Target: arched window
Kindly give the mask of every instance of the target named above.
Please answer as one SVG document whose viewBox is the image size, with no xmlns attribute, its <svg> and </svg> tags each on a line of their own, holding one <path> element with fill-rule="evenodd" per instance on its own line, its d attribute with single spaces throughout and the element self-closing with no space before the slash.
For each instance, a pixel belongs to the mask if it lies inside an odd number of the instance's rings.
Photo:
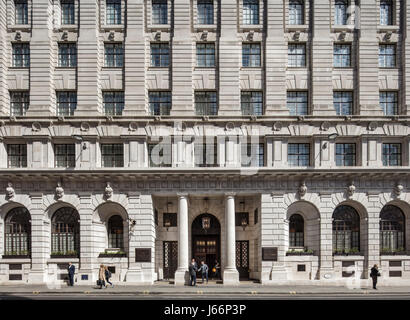
<svg viewBox="0 0 410 320">
<path fill-rule="evenodd" d="M 5 222 L 5 255 L 31 255 L 31 226 L 30 215 L 27 209 L 22 207 L 12 209 L 7 215 Z"/>
<path fill-rule="evenodd" d="M 394 251 L 398 250 L 401 251 L 405 249 L 404 237 L 405 223 L 405 217 L 401 209 L 393 205 L 385 205 L 380 214 L 380 251 Z"/>
<path fill-rule="evenodd" d="M 51 254 L 66 255 L 79 255 L 80 233 L 79 216 L 78 212 L 74 209 L 69 207 L 65 207 L 57 210 L 54 214 L 52 218 L 51 248 Z"/>
<path fill-rule="evenodd" d="M 118 215 L 112 215 L 108 221 L 108 244 L 109 248 L 117 248 L 124 249 L 124 238 L 123 221 L 122 217 Z"/>
<path fill-rule="evenodd" d="M 345 205 L 341 205 L 334 210 L 333 217 L 333 252 L 339 252 L 360 251 L 360 218 L 358 213 L 353 207 Z"/>
<path fill-rule="evenodd" d="M 290 217 L 289 222 L 289 246 L 292 247 L 303 247 L 304 245 L 304 221 L 303 217 L 299 214 L 294 214 Z"/>
</svg>

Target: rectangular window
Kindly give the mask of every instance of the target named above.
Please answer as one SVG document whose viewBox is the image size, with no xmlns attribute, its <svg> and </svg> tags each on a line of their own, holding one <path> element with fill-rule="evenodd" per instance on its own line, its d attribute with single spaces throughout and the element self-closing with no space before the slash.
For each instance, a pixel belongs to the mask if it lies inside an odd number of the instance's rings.
<svg viewBox="0 0 410 320">
<path fill-rule="evenodd" d="M 241 105 L 242 115 L 262 115 L 263 113 L 263 96 L 262 92 L 258 91 L 242 91 L 241 94 Z"/>
<path fill-rule="evenodd" d="M 289 24 L 292 25 L 303 25 L 304 23 L 304 1 L 300 0 L 290 0 L 289 3 Z"/>
<path fill-rule="evenodd" d="M 77 63 L 77 50 L 76 43 L 58 43 L 58 63 L 59 67 L 76 67 Z"/>
<path fill-rule="evenodd" d="M 149 104 L 151 115 L 170 115 L 170 112 L 172 104 L 172 97 L 171 92 L 167 91 L 150 91 L 149 94 Z"/>
<path fill-rule="evenodd" d="M 214 91 L 198 91 L 196 92 L 195 93 L 195 105 L 196 115 L 217 115 L 218 111 L 217 98 L 216 92 Z"/>
<path fill-rule="evenodd" d="M 261 48 L 260 43 L 243 43 L 242 48 L 242 66 L 245 67 L 260 67 L 261 65 Z"/>
<path fill-rule="evenodd" d="M 336 0 L 335 3 L 335 25 L 347 25 L 348 15 L 348 1 L 346 0 Z"/>
<path fill-rule="evenodd" d="M 339 166 L 355 166 L 356 164 L 356 145 L 353 143 L 336 143 L 336 165 Z"/>
<path fill-rule="evenodd" d="M 307 115 L 308 113 L 308 96 L 307 92 L 303 91 L 289 91 L 287 94 L 287 106 L 290 112 L 290 115 L 296 116 L 303 115 Z"/>
<path fill-rule="evenodd" d="M 380 3 L 380 25 L 392 25 L 393 23 L 393 4 L 391 0 L 381 0 Z"/>
<path fill-rule="evenodd" d="M 241 143 L 241 166 L 246 167 L 263 167 L 264 165 L 264 144 L 262 143 Z"/>
<path fill-rule="evenodd" d="M 306 65 L 306 45 L 304 44 L 289 44 L 288 47 L 288 67 L 305 67 Z"/>
<path fill-rule="evenodd" d="M 203 137 L 205 141 L 198 142 L 197 140 L 194 144 L 194 159 L 196 167 L 214 167 L 218 166 L 217 155 L 217 140 Z"/>
<path fill-rule="evenodd" d="M 122 115 L 122 113 L 124 106 L 124 92 L 120 91 L 109 91 L 111 92 L 106 91 L 108 92 L 103 92 L 103 100 L 104 110 L 106 115 L 116 115 L 114 116 Z"/>
<path fill-rule="evenodd" d="M 30 65 L 30 47 L 29 43 L 12 43 L 12 66 L 15 67 L 24 68 L 28 68 Z"/>
<path fill-rule="evenodd" d="M 57 100 L 57 116 L 73 116 L 77 105 L 77 94 L 76 92 L 64 91 L 58 91 L 56 92 Z"/>
<path fill-rule="evenodd" d="M 27 0 L 15 0 L 15 24 L 19 25 L 22 24 L 28 24 L 28 4 Z"/>
<path fill-rule="evenodd" d="M 167 0 L 152 0 L 152 24 L 167 24 L 168 22 Z"/>
<path fill-rule="evenodd" d="M 334 49 L 333 58 L 334 64 L 333 62 L 334 67 L 340 68 L 344 68 L 351 67 L 351 45 L 349 44 L 334 44 Z"/>
<path fill-rule="evenodd" d="M 27 145 L 25 144 L 7 144 L 7 152 L 8 164 L 8 168 L 18 168 L 27 167 Z"/>
<path fill-rule="evenodd" d="M 335 91 L 333 94 L 333 102 L 335 110 L 337 115 L 352 115 L 353 113 L 353 93 L 348 91 Z"/>
<path fill-rule="evenodd" d="M 55 155 L 55 167 L 61 167 L 66 168 L 71 167 L 75 167 L 75 144 L 56 144 L 54 145 Z"/>
<path fill-rule="evenodd" d="M 169 65 L 169 43 L 151 43 L 151 66 L 156 67 L 168 67 Z"/>
<path fill-rule="evenodd" d="M 124 166 L 123 159 L 123 155 L 124 153 L 123 148 L 123 144 L 101 144 L 102 164 L 103 167 L 122 167 Z"/>
<path fill-rule="evenodd" d="M 197 6 L 198 24 L 207 25 L 214 24 L 214 9 L 213 0 L 198 0 L 197 2 Z"/>
<path fill-rule="evenodd" d="M 152 143 L 148 144 L 149 166 L 152 167 L 171 167 L 172 165 L 172 144 L 170 140 L 167 141 L 169 142 L 162 141 L 158 143 Z"/>
<path fill-rule="evenodd" d="M 121 24 L 121 0 L 107 0 L 106 3 L 106 24 L 109 25 L 117 25 Z"/>
<path fill-rule="evenodd" d="M 255 25 L 259 24 L 259 0 L 243 0 L 243 24 L 246 25 Z"/>
<path fill-rule="evenodd" d="M 213 43 L 197 43 L 196 47 L 197 61 L 197 66 L 200 67 L 215 67 L 215 44 Z"/>
<path fill-rule="evenodd" d="M 379 67 L 386 68 L 391 68 L 396 67 L 396 46 L 394 45 L 379 45 Z"/>
<path fill-rule="evenodd" d="M 123 65 L 123 47 L 122 43 L 106 43 L 104 44 L 105 60 L 105 67 L 122 67 Z"/>
<path fill-rule="evenodd" d="M 64 25 L 71 25 L 75 24 L 75 9 L 74 0 L 61 0 L 61 24 Z"/>
<path fill-rule="evenodd" d="M 291 143 L 289 144 L 288 145 L 288 165 L 291 166 L 309 166 L 310 162 L 310 146 L 309 144 L 301 143 Z"/>
<path fill-rule="evenodd" d="M 398 107 L 397 92 L 381 92 L 379 93 L 380 101 L 380 107 L 382 108 L 384 115 L 397 115 L 398 113 Z"/>
<path fill-rule="evenodd" d="M 13 116 L 23 116 L 27 113 L 26 112 L 29 107 L 29 92 L 27 91 L 10 91 L 10 107 L 11 105 L 10 112 L 11 110 L 10 115 Z"/>
<path fill-rule="evenodd" d="M 401 166 L 401 144 L 399 143 L 384 143 L 383 146 L 383 166 Z"/>
</svg>

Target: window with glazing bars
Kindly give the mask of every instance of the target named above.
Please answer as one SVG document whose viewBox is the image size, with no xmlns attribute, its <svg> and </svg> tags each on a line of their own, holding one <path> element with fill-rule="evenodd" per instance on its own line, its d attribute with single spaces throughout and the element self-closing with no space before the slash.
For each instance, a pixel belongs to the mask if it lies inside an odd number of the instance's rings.
<svg viewBox="0 0 410 320">
<path fill-rule="evenodd" d="M 334 67 L 340 68 L 344 68 L 351 67 L 351 45 L 349 44 L 334 44 L 333 63 Z"/>
<path fill-rule="evenodd" d="M 11 209 L 6 216 L 5 223 L 5 255 L 31 255 L 31 227 L 30 214 L 26 208 L 22 207 L 16 207 L 18 208 Z"/>
<path fill-rule="evenodd" d="M 335 3 L 335 12 L 334 21 L 335 25 L 345 25 L 347 24 L 348 16 L 348 1 L 346 0 L 336 0 Z"/>
<path fill-rule="evenodd" d="M 303 25 L 304 23 L 304 1 L 298 0 L 290 0 L 289 3 L 289 24 L 292 25 Z"/>
<path fill-rule="evenodd" d="M 333 94 L 333 104 L 337 115 L 352 115 L 353 113 L 353 93 L 349 91 L 335 91 Z"/>
<path fill-rule="evenodd" d="M 259 24 L 259 0 L 243 0 L 243 24 L 246 25 L 255 25 Z"/>
<path fill-rule="evenodd" d="M 152 0 L 152 24 L 167 24 L 168 22 L 167 0 Z"/>
<path fill-rule="evenodd" d="M 196 115 L 217 115 L 218 111 L 217 100 L 217 96 L 215 91 L 198 91 L 200 92 L 195 92 L 195 103 Z"/>
<path fill-rule="evenodd" d="M 117 25 L 121 24 L 121 0 L 107 0 L 106 3 L 106 24 L 109 25 Z"/>
<path fill-rule="evenodd" d="M 262 92 L 258 91 L 242 91 L 241 94 L 241 105 L 242 115 L 262 115 L 263 113 L 263 96 Z"/>
<path fill-rule="evenodd" d="M 15 24 L 19 25 L 20 24 L 28 24 L 28 4 L 27 0 L 15 0 Z"/>
<path fill-rule="evenodd" d="M 380 25 L 392 25 L 393 23 L 393 4 L 391 0 L 381 0 L 380 3 Z"/>
<path fill-rule="evenodd" d="M 77 105 L 77 93 L 72 91 L 58 91 L 56 92 L 57 100 L 57 116 L 73 116 Z"/>
<path fill-rule="evenodd" d="M 122 217 L 118 215 L 114 215 L 109 218 L 108 223 L 108 244 L 109 248 L 118 248 L 122 250 L 124 250 L 124 223 Z"/>
<path fill-rule="evenodd" d="M 77 63 L 77 48 L 76 43 L 59 43 L 58 46 L 58 61 L 59 67 L 76 67 Z"/>
<path fill-rule="evenodd" d="M 101 144 L 102 164 L 103 167 L 123 167 L 124 165 L 123 158 L 124 152 L 123 148 L 123 144 Z"/>
<path fill-rule="evenodd" d="M 199 67 L 215 67 L 215 44 L 213 43 L 197 43 L 196 45 L 197 65 Z"/>
<path fill-rule="evenodd" d="M 289 219 L 289 247 L 293 248 L 300 247 L 304 247 L 304 220 L 302 216 L 298 214 L 293 214 Z"/>
<path fill-rule="evenodd" d="M 309 166 L 310 162 L 310 144 L 302 143 L 289 143 L 288 146 L 288 165 L 291 166 Z"/>
<path fill-rule="evenodd" d="M 12 55 L 13 67 L 18 67 L 25 68 L 30 66 L 30 47 L 29 43 L 12 43 Z"/>
<path fill-rule="evenodd" d="M 123 47 L 122 43 L 105 43 L 104 48 L 105 48 L 104 53 L 105 51 L 105 67 L 122 67 L 123 65 Z"/>
<path fill-rule="evenodd" d="M 53 214 L 52 218 L 51 241 L 51 254 L 74 255 L 78 256 L 80 252 L 80 227 L 79 222 L 80 218 L 78 213 L 75 209 L 68 207 L 64 207 L 59 209 Z"/>
<path fill-rule="evenodd" d="M 214 7 L 213 0 L 198 0 L 197 3 L 197 10 L 198 24 L 208 25 L 210 24 L 214 24 Z"/>
<path fill-rule="evenodd" d="M 339 166 L 355 166 L 356 164 L 356 145 L 353 143 L 336 143 L 336 165 Z"/>
<path fill-rule="evenodd" d="M 75 24 L 75 9 L 74 0 L 61 0 L 61 24 L 64 25 L 71 25 Z"/>
<path fill-rule="evenodd" d="M 261 65 L 261 48 L 260 43 L 243 43 L 242 46 L 242 66 L 245 67 L 260 67 Z"/>
<path fill-rule="evenodd" d="M 104 92 L 103 95 L 103 99 L 104 111 L 106 115 L 122 115 L 122 114 L 124 107 L 124 92 L 120 91 L 111 91 L 109 92 Z"/>
<path fill-rule="evenodd" d="M 383 143 L 383 155 L 382 153 L 383 159 L 382 158 L 383 163 L 383 166 L 401 166 L 401 144 L 399 143 Z"/>
<path fill-rule="evenodd" d="M 170 112 L 172 104 L 172 96 L 170 91 L 150 91 L 149 94 L 149 104 L 151 115 L 170 115 Z"/>
<path fill-rule="evenodd" d="M 18 168 L 27 167 L 27 145 L 25 144 L 7 144 L 7 154 L 8 168 Z"/>
<path fill-rule="evenodd" d="M 288 67 L 305 67 L 306 65 L 306 45 L 304 44 L 289 44 L 288 47 Z"/>
<path fill-rule="evenodd" d="M 379 93 L 380 107 L 382 108 L 384 115 L 397 115 L 398 113 L 398 103 L 397 92 L 381 92 Z"/>
<path fill-rule="evenodd" d="M 391 68 L 396 66 L 396 46 L 394 45 L 379 45 L 379 67 L 387 68 Z"/>
<path fill-rule="evenodd" d="M 287 94 L 287 106 L 289 110 L 291 115 L 295 116 L 296 115 L 307 115 L 308 113 L 308 97 L 307 92 L 303 91 L 289 91 Z"/>
<path fill-rule="evenodd" d="M 152 143 L 148 144 L 148 148 L 149 162 L 150 167 L 171 167 L 172 165 L 172 146 L 171 141 L 162 141 L 158 143 Z"/>
<path fill-rule="evenodd" d="M 150 48 L 151 46 L 151 66 L 156 67 L 168 67 L 169 65 L 169 43 L 167 42 L 165 43 L 151 43 Z"/>
<path fill-rule="evenodd" d="M 332 236 L 333 244 L 333 252 L 345 252 L 353 249 L 359 251 L 360 249 L 360 220 L 359 216 L 357 212 L 354 208 L 345 205 L 341 205 L 335 209 L 332 217 L 333 219 L 333 232 Z"/>
<path fill-rule="evenodd" d="M 29 107 L 29 92 L 27 91 L 10 91 L 10 115 L 15 116 L 21 116 L 25 115 Z"/>
<path fill-rule="evenodd" d="M 380 214 L 380 252 L 386 251 L 391 252 L 397 250 L 404 251 L 405 247 L 404 235 L 405 227 L 405 217 L 401 209 L 396 206 L 392 205 L 385 205 Z"/>
<path fill-rule="evenodd" d="M 264 143 L 241 143 L 241 166 L 246 167 L 263 167 L 264 165 Z"/>
<path fill-rule="evenodd" d="M 214 138 L 210 138 L 206 139 L 204 136 L 204 141 L 194 142 L 194 158 L 196 167 L 214 167 L 218 166 L 217 155 L 217 142 Z"/>
<path fill-rule="evenodd" d="M 64 168 L 75 167 L 75 144 L 56 144 L 54 145 L 55 157 L 55 167 L 60 167 Z"/>
</svg>

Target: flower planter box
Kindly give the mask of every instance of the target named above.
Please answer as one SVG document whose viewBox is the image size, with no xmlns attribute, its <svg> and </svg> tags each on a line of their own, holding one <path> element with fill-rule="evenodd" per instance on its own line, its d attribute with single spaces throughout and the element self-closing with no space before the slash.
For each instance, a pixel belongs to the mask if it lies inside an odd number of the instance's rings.
<svg viewBox="0 0 410 320">
<path fill-rule="evenodd" d="M 67 258 L 76 259 L 80 257 L 77 255 L 63 255 L 57 254 L 54 254 L 50 255 L 50 258 L 54 259 L 55 258 Z"/>
<path fill-rule="evenodd" d="M 100 253 L 99 256 L 99 258 L 116 258 L 127 257 L 127 254 L 125 253 L 120 254 L 110 253 Z"/>
<path fill-rule="evenodd" d="M 364 254 L 360 252 L 356 252 L 358 253 L 333 253 L 333 256 L 364 256 Z"/>
<path fill-rule="evenodd" d="M 30 257 L 30 255 L 3 255 L 2 258 L 5 259 L 29 259 Z"/>
<path fill-rule="evenodd" d="M 407 255 L 407 252 L 403 251 L 399 251 L 401 252 L 380 252 L 380 255 L 394 255 L 392 256 L 397 255 Z"/>
<path fill-rule="evenodd" d="M 305 252 L 288 252 L 287 251 L 286 256 L 313 256 L 314 253 L 312 252 L 313 253 Z"/>
</svg>

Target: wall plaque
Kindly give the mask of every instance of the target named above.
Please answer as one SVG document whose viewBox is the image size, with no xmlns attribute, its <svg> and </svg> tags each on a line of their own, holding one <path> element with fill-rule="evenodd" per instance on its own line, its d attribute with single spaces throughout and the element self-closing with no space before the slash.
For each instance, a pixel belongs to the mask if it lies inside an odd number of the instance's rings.
<svg viewBox="0 0 410 320">
<path fill-rule="evenodd" d="M 135 262 L 151 262 L 151 248 L 136 248 L 135 251 Z"/>
<path fill-rule="evenodd" d="M 276 247 L 266 247 L 262 248 L 262 260 L 265 261 L 277 261 L 278 255 L 278 248 Z"/>
</svg>

